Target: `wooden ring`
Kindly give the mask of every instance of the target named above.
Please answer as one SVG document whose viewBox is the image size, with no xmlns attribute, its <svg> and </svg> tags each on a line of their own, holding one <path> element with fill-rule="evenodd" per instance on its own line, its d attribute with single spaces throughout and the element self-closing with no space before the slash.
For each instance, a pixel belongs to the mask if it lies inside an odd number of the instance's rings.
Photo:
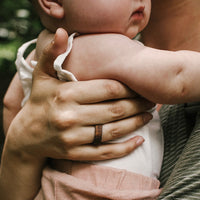
<svg viewBox="0 0 200 200">
<path fill-rule="evenodd" d="M 94 145 L 98 145 L 101 144 L 102 136 L 102 125 L 95 125 L 95 132 L 93 142 Z"/>
</svg>

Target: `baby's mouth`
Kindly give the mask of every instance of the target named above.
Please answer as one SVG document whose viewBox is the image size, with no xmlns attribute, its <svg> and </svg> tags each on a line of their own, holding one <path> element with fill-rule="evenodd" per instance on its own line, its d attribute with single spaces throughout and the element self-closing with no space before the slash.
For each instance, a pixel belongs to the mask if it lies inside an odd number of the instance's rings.
<svg viewBox="0 0 200 200">
<path fill-rule="evenodd" d="M 139 20 L 143 19 L 144 15 L 144 11 L 145 7 L 143 6 L 139 7 L 136 11 L 134 11 L 131 16 L 134 20 Z"/>
</svg>

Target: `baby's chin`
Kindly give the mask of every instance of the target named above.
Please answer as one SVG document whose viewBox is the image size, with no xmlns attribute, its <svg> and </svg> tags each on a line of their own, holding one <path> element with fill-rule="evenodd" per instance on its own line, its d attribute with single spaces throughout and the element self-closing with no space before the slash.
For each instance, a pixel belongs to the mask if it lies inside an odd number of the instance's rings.
<svg viewBox="0 0 200 200">
<path fill-rule="evenodd" d="M 146 27 L 144 26 L 140 26 L 142 27 L 136 27 L 138 28 L 134 27 L 129 29 L 125 32 L 122 34 L 130 38 L 131 39 L 135 38 L 141 31 L 144 31 L 142 30 Z"/>
</svg>

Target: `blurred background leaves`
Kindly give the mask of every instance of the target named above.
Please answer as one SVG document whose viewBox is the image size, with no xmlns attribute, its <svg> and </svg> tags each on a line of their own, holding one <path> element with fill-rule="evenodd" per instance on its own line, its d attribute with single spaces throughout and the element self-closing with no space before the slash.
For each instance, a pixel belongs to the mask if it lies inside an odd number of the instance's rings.
<svg viewBox="0 0 200 200">
<path fill-rule="evenodd" d="M 39 33 L 41 29 L 41 25 L 39 20 L 30 3 L 28 0 L 20 0 L 16 1 L 10 0 L 1 0 L 0 5 L 0 72 L 2 73 L 7 72 L 11 72 L 15 71 L 14 60 L 15 60 L 16 52 L 19 46 L 23 43 L 36 37 L 38 33 Z"/>
<path fill-rule="evenodd" d="M 30 40 L 36 38 L 42 28 L 40 21 L 37 15 L 28 0 L 16 0 L 18 1 L 10 0 L 0 0 L 0 103 L 1 101 L 0 108 L 0 118 L 1 122 L 0 131 L 0 144 L 2 149 L 3 138 L 2 115 L 3 97 L 12 78 L 16 71 L 14 61 L 15 61 L 17 49 L 25 42 Z"/>
</svg>

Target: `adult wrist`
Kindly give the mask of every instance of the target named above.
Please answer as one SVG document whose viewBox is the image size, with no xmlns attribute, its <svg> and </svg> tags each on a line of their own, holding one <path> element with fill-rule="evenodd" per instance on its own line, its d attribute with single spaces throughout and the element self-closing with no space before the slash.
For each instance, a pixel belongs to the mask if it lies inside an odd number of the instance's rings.
<svg viewBox="0 0 200 200">
<path fill-rule="evenodd" d="M 40 157 L 42 156 L 37 156 L 34 154 L 30 153 L 30 151 L 26 151 L 26 149 L 27 148 L 23 147 L 17 149 L 16 147 L 18 146 L 13 145 L 14 141 L 12 141 L 8 138 L 6 138 L 6 139 L 2 156 L 2 160 L 4 157 L 7 161 L 9 158 L 10 162 L 17 164 L 20 164 L 37 166 L 37 168 L 41 167 L 45 164 L 46 158 Z"/>
<path fill-rule="evenodd" d="M 25 153 L 19 150 L 15 151 L 7 144 L 9 143 L 5 143 L 4 150 L 3 150 L 1 166 L 0 175 L 0 195 L 3 199 L 8 200 L 14 199 L 18 200 L 23 199 L 32 199 L 37 193 L 40 187 L 42 172 L 45 163 L 45 159 L 41 160 L 42 159 L 37 159 L 33 156 Z"/>
<path fill-rule="evenodd" d="M 41 163 L 42 166 L 46 159 L 46 158 L 41 156 L 41 154 L 38 155 L 34 150 L 33 146 L 37 146 L 34 144 L 32 144 L 31 138 L 30 138 L 28 133 L 26 133 L 26 127 L 19 127 L 18 123 L 19 121 L 15 119 L 15 122 L 11 124 L 10 128 L 9 129 L 5 140 L 4 149 L 3 153 L 5 153 L 10 157 L 18 162 L 32 163 L 37 164 Z"/>
</svg>

